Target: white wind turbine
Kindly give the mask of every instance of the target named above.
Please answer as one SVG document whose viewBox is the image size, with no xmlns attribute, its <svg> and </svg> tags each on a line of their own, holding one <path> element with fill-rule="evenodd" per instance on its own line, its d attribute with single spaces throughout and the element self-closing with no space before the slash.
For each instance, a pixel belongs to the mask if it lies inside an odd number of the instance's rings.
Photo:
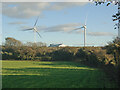
<svg viewBox="0 0 120 90">
<path fill-rule="evenodd" d="M 33 28 L 24 29 L 23 31 L 26 31 L 33 30 L 34 34 L 34 43 L 36 43 L 36 32 L 38 34 L 41 39 L 42 37 L 39 33 L 36 27 L 36 25 L 38 21 L 39 17 L 36 19 L 36 21 L 33 27 Z"/>
<path fill-rule="evenodd" d="M 86 24 L 82 25 L 82 27 L 74 29 L 75 30 L 85 29 L 84 30 L 84 48 L 86 45 L 86 33 L 87 25 L 86 27 L 87 21 L 87 15 L 86 17 L 85 23 Z"/>
</svg>

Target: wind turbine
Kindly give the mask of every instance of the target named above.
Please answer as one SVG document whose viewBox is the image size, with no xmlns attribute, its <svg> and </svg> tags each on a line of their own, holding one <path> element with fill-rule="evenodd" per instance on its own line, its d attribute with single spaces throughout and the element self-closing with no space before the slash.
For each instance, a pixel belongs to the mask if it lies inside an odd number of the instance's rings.
<svg viewBox="0 0 120 90">
<path fill-rule="evenodd" d="M 75 30 L 84 29 L 84 48 L 86 45 L 86 33 L 87 25 L 86 27 L 87 21 L 87 15 L 86 18 L 85 23 L 86 24 L 82 25 L 82 27 L 74 29 Z"/>
<path fill-rule="evenodd" d="M 34 43 L 36 43 L 36 32 L 38 34 L 41 39 L 42 37 L 39 33 L 36 27 L 37 21 L 38 23 L 39 15 L 35 22 L 34 26 L 31 28 L 25 29 L 22 31 L 26 31 L 33 30 L 34 34 Z"/>
</svg>

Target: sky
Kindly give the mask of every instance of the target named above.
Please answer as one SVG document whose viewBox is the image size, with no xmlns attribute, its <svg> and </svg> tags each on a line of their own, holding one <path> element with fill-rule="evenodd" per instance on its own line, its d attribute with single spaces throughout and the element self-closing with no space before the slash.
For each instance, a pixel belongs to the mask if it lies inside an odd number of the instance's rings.
<svg viewBox="0 0 120 90">
<path fill-rule="evenodd" d="M 43 42 L 47 44 L 48 45 L 52 43 L 62 43 L 69 46 L 83 46 L 84 42 L 84 33 L 83 29 L 79 30 L 73 30 L 80 27 L 85 24 L 86 17 L 87 19 L 86 41 L 86 45 L 89 46 L 101 46 L 105 45 L 110 41 L 111 41 L 117 36 L 118 32 L 119 31 L 114 29 L 114 24 L 118 22 L 112 22 L 112 15 L 116 13 L 117 11 L 117 6 L 113 5 L 108 6 L 104 5 L 95 6 L 95 4 L 94 3 L 82 2 L 40 2 L 42 3 L 36 2 L 38 3 L 30 2 L 10 2 L 12 3 L 5 2 L 7 3 L 2 3 L 2 41 L 4 44 L 6 36 L 7 37 L 12 37 L 24 43 L 29 42 L 34 42 L 34 35 L 33 31 L 21 31 L 28 28 L 33 27 L 34 23 L 39 15 L 39 18 L 37 24 L 37 29 L 41 35 L 42 37 L 41 39 L 37 34 L 36 37 L 36 41 L 39 42 Z"/>
</svg>

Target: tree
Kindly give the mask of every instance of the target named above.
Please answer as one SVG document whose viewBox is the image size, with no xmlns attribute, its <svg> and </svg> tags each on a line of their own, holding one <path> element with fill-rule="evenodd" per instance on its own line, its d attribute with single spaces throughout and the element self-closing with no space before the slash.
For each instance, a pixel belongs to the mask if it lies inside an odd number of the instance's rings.
<svg viewBox="0 0 120 90">
<path fill-rule="evenodd" d="M 113 21 L 118 21 L 118 23 L 114 25 L 115 27 L 114 29 L 117 29 L 118 26 L 118 30 L 120 26 L 120 1 L 117 0 L 89 0 L 89 1 L 93 1 L 97 7 L 97 5 L 105 4 L 106 3 L 106 6 L 108 6 L 114 2 L 115 5 L 118 5 L 118 12 L 116 14 L 112 15 L 113 18 Z M 106 1 L 106 2 L 105 1 Z"/>
<path fill-rule="evenodd" d="M 46 43 L 38 42 L 36 43 L 28 42 L 27 41 L 26 46 L 37 47 L 46 47 Z"/>
<path fill-rule="evenodd" d="M 17 55 L 20 60 L 34 60 L 36 53 L 37 52 L 33 49 L 31 48 L 33 47 L 29 47 L 23 46 L 24 47 L 20 47 L 16 52 Z"/>
<path fill-rule="evenodd" d="M 6 46 L 21 46 L 22 44 L 22 42 L 13 38 L 9 37 L 8 37 L 4 40 L 6 40 L 5 45 Z"/>
<path fill-rule="evenodd" d="M 56 50 L 51 53 L 52 59 L 56 61 L 56 60 L 61 61 L 67 61 L 65 60 L 69 61 L 73 60 L 74 57 L 74 53 L 72 52 L 71 51 L 69 48 L 63 48 Z"/>
<path fill-rule="evenodd" d="M 113 54 L 114 55 L 114 59 L 116 64 L 117 75 L 116 73 L 117 77 L 118 86 L 120 86 L 120 38 L 116 37 L 118 38 L 115 39 L 111 42 L 105 47 L 107 50 L 107 51 L 109 54 Z"/>
<path fill-rule="evenodd" d="M 114 59 L 117 67 L 118 66 L 120 65 L 120 38 L 116 37 L 118 38 L 116 38 L 111 42 L 109 42 L 107 46 L 105 46 L 106 49 L 108 54 L 113 54 L 114 55 Z"/>
<path fill-rule="evenodd" d="M 36 43 L 37 47 L 46 47 L 46 43 L 38 42 Z"/>
</svg>

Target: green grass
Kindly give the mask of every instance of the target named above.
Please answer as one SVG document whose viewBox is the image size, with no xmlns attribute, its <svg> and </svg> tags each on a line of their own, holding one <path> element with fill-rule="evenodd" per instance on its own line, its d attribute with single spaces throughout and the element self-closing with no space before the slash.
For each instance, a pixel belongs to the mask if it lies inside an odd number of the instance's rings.
<svg viewBox="0 0 120 90">
<path fill-rule="evenodd" d="M 110 82 L 105 74 L 101 71 L 95 68 L 91 68 L 83 65 L 77 64 L 79 63 L 67 62 L 47 62 L 29 61 L 2 61 L 2 82 L 3 88 L 105 88 L 103 87 L 109 88 L 113 88 L 117 86 L 113 83 L 115 82 Z"/>
</svg>

